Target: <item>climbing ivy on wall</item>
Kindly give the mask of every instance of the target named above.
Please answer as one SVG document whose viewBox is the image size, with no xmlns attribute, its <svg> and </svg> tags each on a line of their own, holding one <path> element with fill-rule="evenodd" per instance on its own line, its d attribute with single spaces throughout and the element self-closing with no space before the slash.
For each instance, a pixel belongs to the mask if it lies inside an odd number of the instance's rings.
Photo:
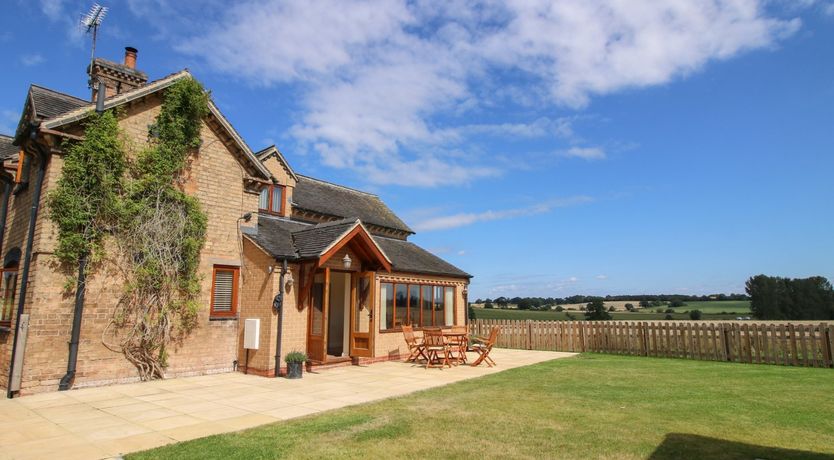
<svg viewBox="0 0 834 460">
<path fill-rule="evenodd" d="M 56 192 L 50 197 L 51 213 L 59 228 L 57 256 L 62 263 L 71 264 L 86 254 L 103 254 L 104 236 L 111 232 L 116 250 L 110 258 L 122 273 L 125 288 L 103 337 L 104 344 L 112 350 L 121 352 L 137 369 L 142 380 L 164 378 L 169 346 L 178 342 L 195 327 L 200 290 L 199 257 L 205 242 L 207 219 L 198 201 L 182 191 L 190 161 L 200 147 L 201 120 L 208 114 L 208 95 L 196 80 L 189 78 L 178 81 L 166 90 L 160 112 L 149 131 L 148 146 L 140 151 L 132 161 L 127 161 L 120 138 L 116 116 L 111 112 L 92 116 L 87 123 L 84 140 L 70 147 Z"/>
<path fill-rule="evenodd" d="M 200 253 L 205 241 L 207 218 L 196 199 L 185 194 L 181 188 L 190 159 L 199 149 L 201 121 L 208 113 L 208 96 L 197 80 L 188 78 L 179 81 L 166 90 L 160 113 L 149 131 L 150 145 L 140 153 L 130 169 L 130 178 L 123 197 L 123 214 L 117 240 L 125 257 L 124 265 L 128 282 L 125 294 L 118 306 L 113 322 L 119 338 L 119 347 L 129 361 L 136 366 L 143 380 L 163 378 L 170 344 L 178 341 L 192 330 L 195 324 L 201 280 L 198 270 Z"/>
<path fill-rule="evenodd" d="M 103 254 L 102 243 L 104 236 L 118 223 L 120 214 L 120 194 L 123 188 L 123 177 L 126 166 L 124 150 L 120 137 L 117 117 L 111 110 L 100 115 L 93 113 L 88 120 L 83 141 L 68 145 L 61 174 L 56 189 L 48 198 L 51 219 L 55 222 L 58 228 L 58 242 L 56 255 L 63 264 L 76 265 L 80 259 L 91 255 L 97 258 Z"/>
</svg>

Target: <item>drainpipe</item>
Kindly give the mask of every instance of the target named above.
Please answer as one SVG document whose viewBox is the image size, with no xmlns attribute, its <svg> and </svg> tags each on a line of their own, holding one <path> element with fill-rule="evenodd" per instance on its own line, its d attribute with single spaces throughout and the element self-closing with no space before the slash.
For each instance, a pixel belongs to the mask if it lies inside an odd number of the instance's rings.
<svg viewBox="0 0 834 460">
<path fill-rule="evenodd" d="M 76 373 L 77 358 L 80 339 L 81 323 L 83 312 L 84 300 L 86 285 L 86 267 L 88 258 L 88 254 L 84 254 L 79 258 L 78 274 L 75 299 L 73 323 L 71 333 L 71 339 L 69 343 L 69 351 L 66 374 L 62 377 L 59 383 L 59 391 L 65 391 L 71 389 Z"/>
<path fill-rule="evenodd" d="M 284 307 L 283 303 L 284 297 L 284 288 L 285 276 L 288 272 L 287 265 L 287 259 L 282 259 L 282 267 L 279 280 L 279 292 L 276 296 L 273 302 L 273 306 L 277 311 L 277 326 L 275 364 L 275 378 L 279 377 L 281 354 L 282 322 Z"/>
<path fill-rule="evenodd" d="M 24 311 L 24 307 L 28 288 L 28 281 L 32 255 L 35 227 L 39 210 L 42 187 L 45 171 L 49 158 L 49 153 L 39 144 L 36 141 L 38 133 L 37 125 L 30 125 L 29 130 L 29 138 L 37 154 L 38 169 L 32 199 L 32 207 L 31 207 L 23 267 L 21 275 L 21 280 L 17 311 L 15 322 L 15 331 L 9 368 L 9 381 L 7 387 L 7 397 L 12 398 L 14 393 L 11 389 L 12 379 L 14 372 L 14 364 L 17 351 L 17 341 L 16 339 L 20 329 L 20 318 Z"/>
<path fill-rule="evenodd" d="M 86 287 L 86 269 L 89 253 L 83 253 L 79 260 L 73 320 L 70 339 L 66 373 L 61 379 L 59 383 L 59 391 L 65 391 L 71 389 L 76 375 L 77 359 L 80 340 L 81 325 Z M 96 106 L 96 113 L 100 114 L 104 113 L 105 84 L 99 79 Z"/>
</svg>

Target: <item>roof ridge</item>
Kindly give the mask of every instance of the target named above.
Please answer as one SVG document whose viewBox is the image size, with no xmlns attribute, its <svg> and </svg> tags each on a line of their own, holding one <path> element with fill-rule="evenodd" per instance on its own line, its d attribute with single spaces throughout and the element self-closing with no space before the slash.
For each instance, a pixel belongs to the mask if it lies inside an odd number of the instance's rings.
<svg viewBox="0 0 834 460">
<path fill-rule="evenodd" d="M 267 152 L 265 151 L 269 150 L 273 148 L 276 148 L 275 144 L 270 145 L 262 149 L 255 152 L 253 152 L 256 156 L 260 157 L 261 154 Z"/>
<path fill-rule="evenodd" d="M 293 234 L 328 228 L 340 225 L 349 224 L 361 223 L 361 220 L 357 217 L 344 218 L 344 219 L 316 224 L 309 228 L 292 232 Z"/>
<path fill-rule="evenodd" d="M 350 187 L 338 184 L 324 180 L 300 174 L 296 174 L 300 177 L 335 187 L 340 188 L 357 193 L 374 197 L 379 198 L 378 194 L 375 194 Z"/>
<path fill-rule="evenodd" d="M 169 74 L 163 77 L 159 78 L 155 80 L 149 81 L 143 85 L 136 87 L 122 93 L 116 94 L 112 96 L 105 98 L 105 102 L 113 99 L 119 97 L 123 97 L 132 93 L 137 92 L 148 87 L 157 83 L 174 77 L 180 74 L 191 75 L 189 70 L 186 67 L 180 70 Z M 90 104 L 95 106 L 95 101 Z"/>
<path fill-rule="evenodd" d="M 73 95 L 56 90 L 34 83 L 30 83 L 30 87 L 36 87 L 43 90 L 48 91 L 54 94 L 74 99 L 85 104 L 91 104 L 91 102 L 85 99 L 80 98 Z"/>
<path fill-rule="evenodd" d="M 412 244 L 416 246 L 416 244 L 406 239 L 406 240 L 400 238 L 396 238 L 388 236 L 373 234 L 372 235 L 373 238 L 381 238 L 395 241 L 408 243 Z"/>
<path fill-rule="evenodd" d="M 177 72 L 172 73 L 164 77 L 134 88 L 128 91 L 105 98 L 105 105 L 121 98 L 127 99 L 132 95 L 144 91 L 148 91 L 149 88 L 166 80 L 173 80 L 174 77 L 183 78 L 189 75 L 188 69 L 184 69 Z M 50 124 L 61 120 L 57 127 L 66 122 L 74 122 L 76 117 L 87 114 L 90 108 L 95 108 L 96 102 L 85 101 L 85 105 L 77 108 L 48 120 Z M 106 110 L 111 107 L 105 107 Z M 64 120 L 71 118 L 70 120 Z"/>
<path fill-rule="evenodd" d="M 269 220 L 274 220 L 293 223 L 298 224 L 311 226 L 315 226 L 316 224 L 301 221 L 292 219 L 291 217 L 287 217 L 268 214 L 262 214 L 257 218 L 266 218 Z"/>
</svg>

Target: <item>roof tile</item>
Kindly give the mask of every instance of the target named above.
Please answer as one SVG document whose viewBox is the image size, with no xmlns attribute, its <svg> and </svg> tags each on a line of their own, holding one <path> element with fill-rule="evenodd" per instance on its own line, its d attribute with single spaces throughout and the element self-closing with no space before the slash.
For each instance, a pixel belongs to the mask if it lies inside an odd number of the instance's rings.
<svg viewBox="0 0 834 460">
<path fill-rule="evenodd" d="M 410 233 L 415 233 L 401 220 L 375 195 L 355 190 L 316 179 L 307 176 L 299 175 L 299 179 L 293 192 L 293 207 L 335 217 L 357 217 L 365 223 L 385 227 Z"/>
<path fill-rule="evenodd" d="M 33 84 L 30 88 L 30 94 L 33 106 L 35 117 L 45 119 L 52 118 L 90 104 L 90 102 L 73 96 Z"/>
<path fill-rule="evenodd" d="M 19 148 L 13 145 L 13 138 L 9 136 L 3 135 L 0 134 L 0 161 L 4 161 L 14 157 L 14 156 L 18 154 Z"/>
<path fill-rule="evenodd" d="M 340 237 L 354 226 L 358 219 L 352 218 L 315 225 L 268 216 L 260 216 L 257 228 L 244 229 L 245 234 L 274 257 L 295 260 L 319 256 Z M 472 277 L 469 274 L 411 242 L 378 236 L 371 236 L 391 262 L 395 272 L 399 272 L 458 277 Z"/>
</svg>

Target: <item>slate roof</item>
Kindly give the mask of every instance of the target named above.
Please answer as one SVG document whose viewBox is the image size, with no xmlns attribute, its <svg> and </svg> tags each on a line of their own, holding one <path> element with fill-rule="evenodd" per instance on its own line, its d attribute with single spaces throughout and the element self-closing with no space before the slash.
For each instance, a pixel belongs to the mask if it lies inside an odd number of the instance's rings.
<svg viewBox="0 0 834 460">
<path fill-rule="evenodd" d="M 245 227 L 241 230 L 258 245 L 274 257 L 279 258 L 295 259 L 299 257 L 292 238 L 292 232 L 310 228 L 309 224 L 300 223 L 272 217 L 267 215 L 260 215 L 258 219 L 258 224 L 257 228 Z"/>
<path fill-rule="evenodd" d="M 447 275 L 472 278 L 469 274 L 461 270 L 437 256 L 411 242 L 407 241 L 377 236 L 372 237 L 383 250 L 392 262 L 393 270 L 397 272 L 402 272 L 439 275 Z"/>
<path fill-rule="evenodd" d="M 298 174 L 298 181 L 294 190 L 292 199 L 294 208 L 305 210 L 336 217 L 358 217 L 363 223 L 385 227 L 410 233 L 415 233 L 387 207 L 378 196 L 334 184 Z"/>
<path fill-rule="evenodd" d="M 294 232 L 292 236 L 299 258 L 307 258 L 319 256 L 342 236 L 356 226 L 357 222 L 357 218 L 352 218 L 316 225 L 300 231 Z"/>
<path fill-rule="evenodd" d="M 257 228 L 243 228 L 244 233 L 258 245 L 274 257 L 294 260 L 315 257 L 320 255 L 356 224 L 357 218 L 344 219 L 337 221 L 314 225 L 268 216 L 260 215 Z M 393 271 L 421 274 L 460 277 L 470 277 L 472 276 L 411 242 L 384 237 L 371 236 L 392 264 Z"/>
<path fill-rule="evenodd" d="M 8 159 L 13 158 L 18 154 L 18 148 L 12 144 L 13 140 L 12 136 L 8 136 L 0 134 L 0 161 L 4 161 Z"/>
<path fill-rule="evenodd" d="M 55 117 L 90 104 L 91 102 L 63 93 L 39 86 L 34 84 L 30 86 L 29 93 L 33 111 L 36 118 L 46 119 Z"/>
</svg>

